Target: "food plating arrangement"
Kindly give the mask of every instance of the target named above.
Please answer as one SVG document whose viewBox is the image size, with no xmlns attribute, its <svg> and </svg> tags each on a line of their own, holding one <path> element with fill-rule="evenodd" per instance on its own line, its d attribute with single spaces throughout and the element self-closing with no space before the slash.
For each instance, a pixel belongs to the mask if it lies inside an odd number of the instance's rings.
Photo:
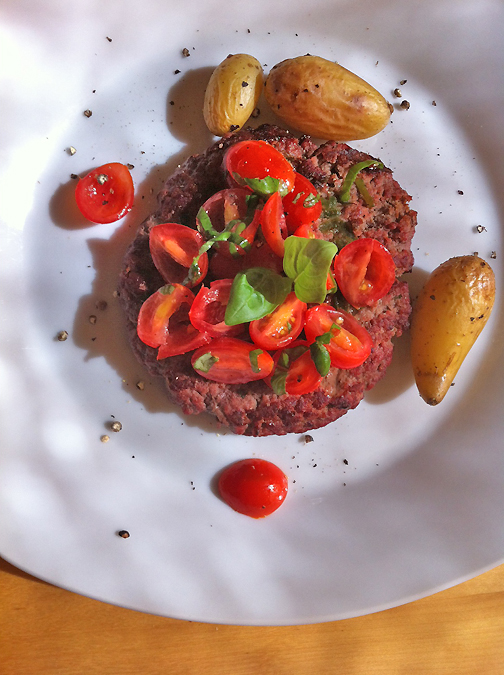
<svg viewBox="0 0 504 675">
<path fill-rule="evenodd" d="M 209 413 L 237 435 L 262 436 L 302 433 L 325 426 L 357 406 L 365 394 L 383 377 L 393 356 L 393 340 L 409 329 L 411 309 L 409 288 L 402 276 L 413 268 L 412 242 L 418 215 L 408 207 L 411 198 L 380 160 L 350 147 L 345 142 L 372 137 L 387 127 L 393 108 L 371 85 L 336 63 L 311 55 L 288 59 L 274 66 L 266 78 L 259 60 L 247 54 L 229 55 L 212 73 L 205 94 L 202 116 L 209 130 L 219 138 L 205 152 L 188 158 L 166 181 L 158 197 L 158 208 L 142 223 L 125 257 L 117 288 L 132 349 L 150 374 L 164 379 L 169 398 L 187 414 Z M 429 405 L 441 403 L 463 361 L 490 316 L 495 296 L 495 280 L 490 265 L 477 255 L 449 259 L 432 273 L 414 304 L 411 328 L 411 360 L 419 393 Z M 284 502 L 288 482 L 282 471 L 265 460 L 243 460 L 224 470 L 218 485 L 222 498 L 236 511 L 257 518 L 269 515 Z M 134 201 L 133 181 L 126 165 L 114 163 L 98 167 L 77 183 L 76 200 L 83 215 L 92 222 L 109 223 L 124 217 Z M 263 124 L 254 129 L 245 125 L 255 116 L 262 92 L 279 125 Z"/>
</svg>

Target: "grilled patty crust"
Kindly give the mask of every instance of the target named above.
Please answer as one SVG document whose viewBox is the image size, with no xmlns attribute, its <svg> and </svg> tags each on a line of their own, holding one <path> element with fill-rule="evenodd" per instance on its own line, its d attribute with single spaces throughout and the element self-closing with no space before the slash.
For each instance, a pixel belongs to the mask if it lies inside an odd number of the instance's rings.
<svg viewBox="0 0 504 675">
<path fill-rule="evenodd" d="M 318 147 L 307 135 L 298 139 L 286 131 L 270 125 L 263 125 L 256 130 L 246 129 L 225 136 L 201 154 L 190 157 L 166 182 L 158 197 L 158 209 L 143 222 L 125 257 L 118 288 L 119 296 L 126 315 L 129 338 L 134 352 L 150 374 L 164 379 L 170 399 L 181 407 L 185 414 L 208 412 L 237 434 L 260 436 L 299 433 L 327 425 L 358 405 L 366 391 L 372 388 L 383 376 L 392 358 L 392 339 L 399 336 L 408 326 L 411 309 L 407 283 L 397 279 L 388 294 L 371 307 L 355 310 L 346 306 L 370 333 L 374 346 L 370 356 L 361 366 L 347 370 L 332 368 L 315 392 L 300 396 L 276 395 L 264 381 L 233 385 L 213 382 L 198 375 L 191 366 L 191 353 L 157 360 L 157 351 L 141 342 L 136 333 L 137 318 L 142 303 L 165 283 L 154 266 L 149 251 L 149 231 L 155 224 L 177 222 L 194 228 L 197 211 L 211 195 L 227 186 L 222 164 L 226 148 L 239 141 L 252 139 L 267 141 L 283 153 L 298 171 L 310 179 L 324 197 L 331 197 L 337 193 L 349 168 L 359 162 L 373 158 L 344 144 L 330 141 Z M 395 261 L 397 278 L 412 268 L 411 242 L 416 224 L 416 212 L 409 209 L 410 196 L 399 186 L 388 168 L 373 167 L 361 173 L 368 195 L 366 199 L 352 186 L 351 202 L 342 206 L 337 214 L 321 223 L 323 237 L 340 245 L 353 238 L 372 237 L 386 246 Z"/>
</svg>

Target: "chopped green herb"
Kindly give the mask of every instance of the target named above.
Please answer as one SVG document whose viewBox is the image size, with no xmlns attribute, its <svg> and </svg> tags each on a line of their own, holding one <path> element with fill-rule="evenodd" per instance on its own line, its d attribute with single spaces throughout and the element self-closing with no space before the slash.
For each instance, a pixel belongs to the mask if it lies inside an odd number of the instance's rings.
<svg viewBox="0 0 504 675">
<path fill-rule="evenodd" d="M 218 357 L 212 355 L 211 352 L 208 352 L 203 354 L 195 361 L 193 365 L 194 369 L 206 373 L 208 373 L 214 364 L 218 362 Z"/>
<path fill-rule="evenodd" d="M 260 370 L 258 362 L 258 357 L 263 353 L 263 349 L 257 349 L 250 352 L 249 355 L 252 370 L 255 374 L 260 372 Z"/>
<path fill-rule="evenodd" d="M 364 201 L 366 205 L 370 208 L 374 206 L 374 201 L 369 192 L 362 178 L 355 178 L 355 185 Z"/>
<path fill-rule="evenodd" d="M 228 241 L 231 254 L 234 256 L 240 256 L 239 249 L 249 250 L 251 244 L 245 239 L 241 237 L 241 233 L 245 230 L 246 225 L 243 221 L 236 219 L 229 222 L 223 230 L 219 232 L 215 230 L 206 211 L 201 207 L 197 215 L 197 227 L 201 234 L 208 239 L 205 242 L 200 248 L 193 260 L 186 277 L 182 283 L 185 285 L 193 281 L 199 277 L 200 273 L 199 260 L 202 255 L 213 247 L 218 242 Z"/>
<path fill-rule="evenodd" d="M 321 198 L 320 194 L 316 194 L 310 193 L 305 199 L 302 205 L 306 208 L 310 208 L 316 205 L 321 199 Z"/>
<path fill-rule="evenodd" d="M 366 161 L 358 162 L 349 169 L 340 189 L 339 196 L 340 202 L 345 203 L 350 201 L 350 189 L 359 173 L 366 168 L 373 166 L 380 168 L 383 168 L 383 164 L 377 160 L 364 160 Z"/>
<path fill-rule="evenodd" d="M 265 178 L 243 178 L 233 172 L 233 177 L 240 183 L 248 186 L 258 195 L 262 197 L 268 197 L 275 192 L 280 192 L 284 196 L 287 192 L 282 193 L 283 182 L 276 178 L 267 175 Z"/>
<path fill-rule="evenodd" d="M 277 368 L 271 378 L 270 383 L 274 393 L 278 395 L 286 394 L 286 382 L 288 371 L 282 368 Z"/>
<path fill-rule="evenodd" d="M 203 207 L 201 207 L 198 212 L 196 218 L 197 220 L 198 230 L 203 233 L 208 233 L 212 236 L 218 233 L 214 229 L 210 218 L 207 213 Z"/>
</svg>

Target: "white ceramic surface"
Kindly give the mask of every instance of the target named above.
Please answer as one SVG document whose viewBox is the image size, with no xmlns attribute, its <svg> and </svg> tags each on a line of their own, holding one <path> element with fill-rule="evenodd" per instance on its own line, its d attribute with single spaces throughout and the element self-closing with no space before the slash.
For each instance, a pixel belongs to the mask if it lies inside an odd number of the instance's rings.
<svg viewBox="0 0 504 675">
<path fill-rule="evenodd" d="M 436 592 L 504 561 L 502 275 L 504 116 L 503 5 L 497 0 L 356 1 L 332 0 L 245 3 L 241 0 L 172 0 L 118 1 L 3 0 L 0 9 L 0 206 L 1 212 L 0 555 L 34 575 L 91 597 L 149 612 L 186 619 L 239 624 L 295 624 L 350 617 L 393 606 Z M 148 378 L 129 351 L 114 290 L 123 254 L 138 224 L 151 208 L 163 179 L 188 155 L 203 150 L 212 139 L 202 123 L 201 102 L 211 68 L 232 52 L 252 52 L 268 69 L 282 59 L 309 52 L 336 60 L 368 80 L 396 104 L 391 124 L 378 136 L 354 145 L 382 158 L 413 197 L 412 205 L 420 213 L 411 286 L 414 293 L 430 270 L 447 257 L 476 251 L 493 262 L 499 289 L 494 314 L 443 404 L 433 410 L 420 400 L 413 383 L 406 336 L 400 340 L 389 374 L 355 411 L 314 435 L 308 445 L 302 436 L 256 439 L 234 437 L 205 418 L 185 418 L 167 402 L 159 385 Z M 285 506 L 268 519 L 256 521 L 232 512 L 214 493 L 213 478 L 227 463 L 249 456 L 266 457 L 284 469 L 291 481 Z M 136 206 L 122 223 L 87 227 L 73 206 L 71 176 L 108 161 L 131 163 L 137 192 Z M 401 82 L 410 110 L 399 110 L 391 92 Z M 119 434 L 107 432 L 113 418 L 124 424 Z M 54 338 L 64 328 L 71 335 L 65 343 Z M 271 121 L 263 102 L 260 121 Z M 131 532 L 128 540 L 116 536 L 121 528 Z M 96 309 L 99 300 L 107 300 L 107 310 Z"/>
</svg>

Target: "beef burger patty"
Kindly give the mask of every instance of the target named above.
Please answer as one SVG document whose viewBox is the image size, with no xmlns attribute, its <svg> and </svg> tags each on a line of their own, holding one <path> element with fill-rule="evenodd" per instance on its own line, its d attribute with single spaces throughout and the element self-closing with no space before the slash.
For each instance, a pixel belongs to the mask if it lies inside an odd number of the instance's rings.
<svg viewBox="0 0 504 675">
<path fill-rule="evenodd" d="M 411 242 L 416 224 L 416 213 L 408 207 L 411 197 L 397 184 L 388 168 L 374 168 L 361 174 L 368 194 L 366 200 L 353 187 L 352 203 L 342 205 L 339 211 L 321 225 L 324 238 L 332 240 L 341 247 L 348 239 L 367 237 L 375 238 L 388 249 L 395 262 L 397 279 L 388 294 L 373 306 L 351 311 L 370 333 L 374 345 L 370 356 L 361 366 L 347 370 L 332 368 L 316 391 L 301 396 L 277 395 L 263 380 L 237 385 L 213 382 L 198 375 L 191 366 L 191 353 L 157 360 L 157 350 L 141 342 L 136 331 L 138 314 L 141 306 L 148 297 L 166 283 L 155 268 L 149 252 L 149 230 L 159 223 L 176 222 L 195 228 L 197 211 L 211 195 L 227 186 L 223 163 L 224 153 L 230 145 L 243 140 L 264 140 L 278 149 L 293 165 L 295 170 L 306 176 L 325 198 L 336 195 L 349 168 L 359 162 L 373 158 L 342 143 L 328 142 L 319 147 L 308 137 L 297 138 L 286 131 L 270 125 L 264 125 L 255 130 L 247 129 L 225 136 L 201 154 L 190 157 L 166 182 L 158 197 L 158 209 L 143 222 L 125 257 L 118 288 L 120 299 L 126 315 L 128 335 L 134 352 L 151 375 L 163 378 L 170 399 L 181 407 L 185 414 L 208 412 L 237 434 L 259 436 L 299 433 L 327 425 L 358 405 L 365 393 L 382 378 L 391 360 L 393 349 L 392 339 L 401 335 L 408 325 L 411 308 L 407 284 L 397 278 L 412 268 Z"/>
</svg>

